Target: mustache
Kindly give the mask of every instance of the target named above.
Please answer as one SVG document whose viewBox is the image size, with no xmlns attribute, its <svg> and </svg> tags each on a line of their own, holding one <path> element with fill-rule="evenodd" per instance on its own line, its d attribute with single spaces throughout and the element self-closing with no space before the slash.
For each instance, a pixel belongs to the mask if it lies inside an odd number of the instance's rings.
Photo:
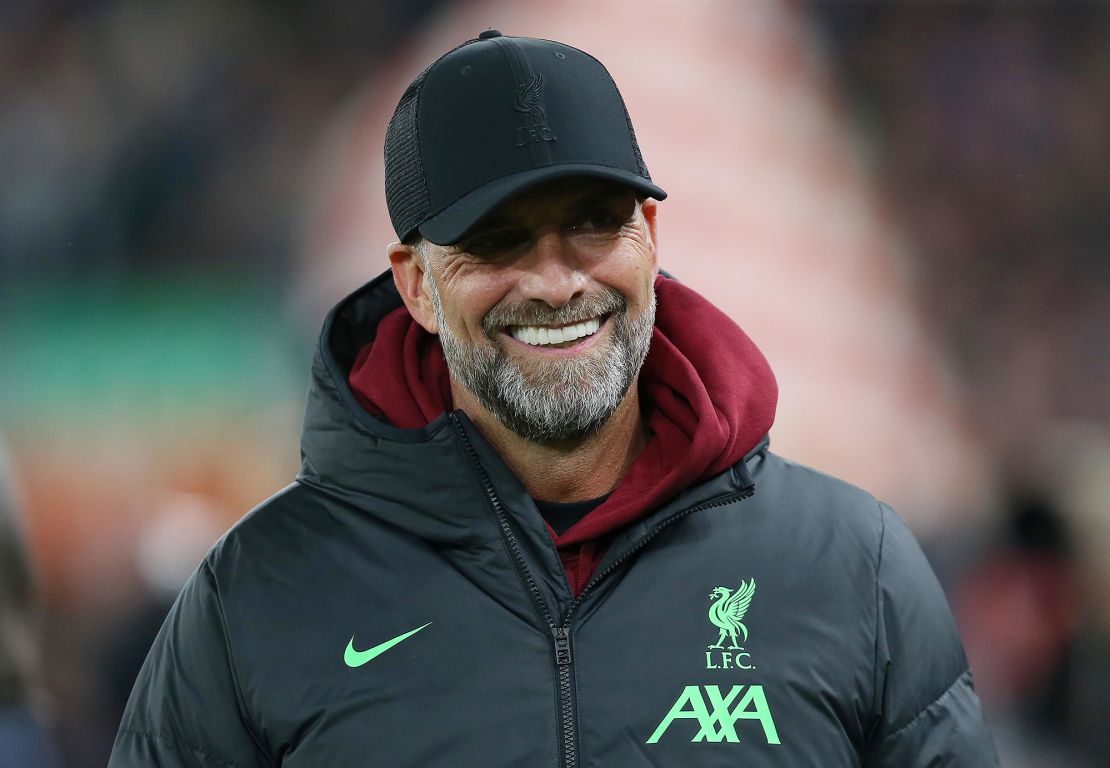
<svg viewBox="0 0 1110 768">
<path fill-rule="evenodd" d="M 559 307 L 552 307 L 543 301 L 533 300 L 516 304 L 495 306 L 483 319 L 483 330 L 491 339 L 499 331 L 508 326 L 535 325 L 565 325 L 580 322 L 603 315 L 621 312 L 627 308 L 627 302 L 624 296 L 616 290 L 582 295 Z"/>
</svg>

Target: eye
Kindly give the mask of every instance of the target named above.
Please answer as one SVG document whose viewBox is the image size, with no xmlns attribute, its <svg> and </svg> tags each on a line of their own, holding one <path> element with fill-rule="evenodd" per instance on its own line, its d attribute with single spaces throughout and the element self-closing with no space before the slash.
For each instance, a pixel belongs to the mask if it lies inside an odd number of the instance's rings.
<svg viewBox="0 0 1110 768">
<path fill-rule="evenodd" d="M 478 233 L 464 240 L 459 246 L 462 250 L 475 255 L 488 257 L 507 253 L 528 240 L 528 234 L 522 230 L 512 229 L 497 229 Z"/>
<path fill-rule="evenodd" d="M 584 208 L 571 219 L 567 229 L 573 233 L 604 235 L 615 234 L 632 219 L 636 210 L 636 201 L 632 194 L 607 196 Z"/>
<path fill-rule="evenodd" d="M 600 207 L 583 213 L 576 217 L 568 227 L 572 232 L 591 233 L 605 233 L 618 231 L 626 222 L 628 218 L 610 207 Z"/>
</svg>

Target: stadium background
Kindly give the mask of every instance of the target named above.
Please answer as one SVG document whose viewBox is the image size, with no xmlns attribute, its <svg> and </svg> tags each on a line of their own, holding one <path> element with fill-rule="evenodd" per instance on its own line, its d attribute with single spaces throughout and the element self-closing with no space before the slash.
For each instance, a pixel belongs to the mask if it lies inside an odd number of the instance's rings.
<svg viewBox="0 0 1110 768">
<path fill-rule="evenodd" d="M 404 86 L 438 53 L 486 28 L 563 40 L 598 55 L 621 85 L 654 179 L 671 193 L 661 213 L 662 266 L 727 309 L 767 353 L 783 390 L 772 445 L 781 452 L 865 486 L 893 503 L 920 536 L 951 598 L 992 726 L 1008 766 L 1099 766 L 1110 750 L 1110 528 L 1110 13 L 1105 2 L 912 3 L 615 0 L 366 2 L 13 0 L 0 8 L 0 431 L 39 580 L 43 705 L 66 767 L 103 766 L 130 683 L 170 599 L 210 544 L 243 513 L 286 484 L 298 468 L 297 437 L 313 339 L 329 304 L 386 267 L 384 247 L 391 237 L 382 197 L 381 144 L 385 123 Z"/>
</svg>

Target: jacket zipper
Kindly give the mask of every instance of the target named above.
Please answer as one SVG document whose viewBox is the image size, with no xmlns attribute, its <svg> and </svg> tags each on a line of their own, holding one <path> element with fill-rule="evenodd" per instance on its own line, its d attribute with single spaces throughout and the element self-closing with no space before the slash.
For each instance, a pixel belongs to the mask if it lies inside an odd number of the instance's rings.
<svg viewBox="0 0 1110 768">
<path fill-rule="evenodd" d="M 480 477 L 487 499 L 490 503 L 518 574 L 531 598 L 538 615 L 546 622 L 552 634 L 555 667 L 558 680 L 559 722 L 562 762 L 563 768 L 577 768 L 577 719 L 574 686 L 573 654 L 570 642 L 570 630 L 574 617 L 584 598 L 599 584 L 672 524 L 695 512 L 723 505 L 748 498 L 754 493 L 754 485 L 709 500 L 703 503 L 680 511 L 661 521 L 647 534 L 599 573 L 595 575 L 572 603 L 561 623 L 556 625 L 534 578 L 531 574 L 502 504 L 464 429 L 453 412 L 449 417 L 461 439 Z"/>
<path fill-rule="evenodd" d="M 575 768 L 577 764 L 576 704 L 573 683 L 574 678 L 573 661 L 567 625 L 550 627 L 554 638 L 555 660 L 558 679 L 560 719 L 559 725 L 562 747 L 563 765 L 567 768 Z"/>
</svg>

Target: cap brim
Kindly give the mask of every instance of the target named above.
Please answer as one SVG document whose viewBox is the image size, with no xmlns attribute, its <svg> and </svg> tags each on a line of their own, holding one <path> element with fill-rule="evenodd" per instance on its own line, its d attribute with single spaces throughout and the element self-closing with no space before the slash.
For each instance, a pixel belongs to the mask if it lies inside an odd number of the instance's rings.
<svg viewBox="0 0 1110 768">
<path fill-rule="evenodd" d="M 475 189 L 427 220 L 418 227 L 420 234 L 432 243 L 446 245 L 457 242 L 488 214 L 516 195 L 546 182 L 569 177 L 585 177 L 609 180 L 623 184 L 649 197 L 661 200 L 666 199 L 667 193 L 659 187 L 635 173 L 619 169 L 586 164 L 563 164 L 525 171 L 495 180 Z"/>
</svg>

